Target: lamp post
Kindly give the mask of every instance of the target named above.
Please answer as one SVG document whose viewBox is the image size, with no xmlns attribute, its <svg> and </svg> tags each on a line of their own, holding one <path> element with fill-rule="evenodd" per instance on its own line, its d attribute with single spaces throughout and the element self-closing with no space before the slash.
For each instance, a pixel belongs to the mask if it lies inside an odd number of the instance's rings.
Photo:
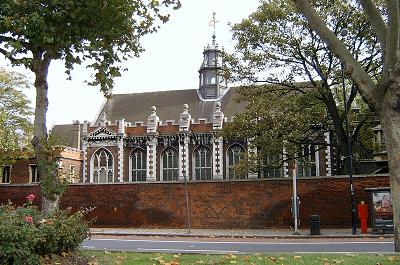
<svg viewBox="0 0 400 265">
<path fill-rule="evenodd" d="M 346 97 L 346 92 L 344 76 L 344 65 L 342 61 L 341 63 L 341 74 L 343 94 L 343 98 L 345 114 L 345 125 L 347 141 L 348 156 L 348 160 L 349 166 L 348 165 L 349 175 L 350 192 L 351 206 L 351 217 L 352 235 L 356 234 L 356 219 L 355 198 L 355 194 L 353 184 L 353 165 L 352 146 L 351 139 L 352 141 L 352 136 L 349 132 L 348 115 L 349 110 Z M 348 33 L 346 29 L 343 29 L 340 33 L 340 35 L 344 38 L 347 34 Z"/>
</svg>

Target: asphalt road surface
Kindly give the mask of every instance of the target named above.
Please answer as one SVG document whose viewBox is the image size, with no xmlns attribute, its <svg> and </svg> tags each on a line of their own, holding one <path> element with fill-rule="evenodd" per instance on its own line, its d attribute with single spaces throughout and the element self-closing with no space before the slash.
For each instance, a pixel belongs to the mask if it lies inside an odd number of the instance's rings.
<svg viewBox="0 0 400 265">
<path fill-rule="evenodd" d="M 143 239 L 102 239 L 96 238 L 89 240 L 85 240 L 82 245 L 83 249 L 92 250 L 112 250 L 136 252 L 185 253 L 218 254 L 264 253 L 281 252 L 287 252 L 306 253 L 310 252 L 331 253 L 377 252 L 394 252 L 394 245 L 393 240 L 353 239 L 318 239 L 320 240 L 294 239 L 276 240 L 270 239 L 266 240 L 242 241 L 219 239 L 210 239 L 198 241 L 192 239 L 184 240 L 165 240 Z"/>
</svg>

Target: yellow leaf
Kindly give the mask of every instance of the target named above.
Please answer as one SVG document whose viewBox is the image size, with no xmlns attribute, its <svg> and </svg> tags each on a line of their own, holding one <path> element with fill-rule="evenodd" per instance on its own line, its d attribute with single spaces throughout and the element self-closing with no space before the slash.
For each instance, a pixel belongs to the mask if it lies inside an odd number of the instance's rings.
<svg viewBox="0 0 400 265">
<path fill-rule="evenodd" d="M 276 258 L 272 256 L 271 256 L 269 257 L 268 258 L 268 259 L 274 262 L 276 261 Z"/>
<path fill-rule="evenodd" d="M 61 252 L 61 256 L 64 257 L 68 256 L 69 255 L 65 252 Z"/>
<path fill-rule="evenodd" d="M 297 259 L 301 259 L 303 257 L 301 256 L 295 256 L 292 258 Z"/>
<path fill-rule="evenodd" d="M 238 262 L 234 260 L 231 260 L 230 263 L 232 264 L 236 264 Z"/>
</svg>

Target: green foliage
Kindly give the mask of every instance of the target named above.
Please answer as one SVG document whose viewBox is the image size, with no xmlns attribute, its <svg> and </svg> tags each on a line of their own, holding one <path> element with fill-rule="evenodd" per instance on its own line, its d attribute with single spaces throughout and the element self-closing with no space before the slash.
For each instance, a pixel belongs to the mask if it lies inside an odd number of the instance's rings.
<svg viewBox="0 0 400 265">
<path fill-rule="evenodd" d="M 238 116 L 234 124 L 226 129 L 245 136 L 255 137 L 255 144 L 264 148 L 266 153 L 282 152 L 282 143 L 285 142 L 285 146 L 316 139 L 320 136 L 315 130 L 318 126 L 323 131 L 332 131 L 337 141 L 333 143 L 338 156 L 346 156 L 348 135 L 345 130 L 345 104 L 350 108 L 356 102 L 359 108 L 357 114 L 350 111 L 349 118 L 353 141 L 359 145 L 360 154 L 370 154 L 369 144 L 373 140 L 359 137 L 359 133 L 365 133 L 373 121 L 371 112 L 358 94 L 355 86 L 346 80 L 347 99 L 344 103 L 341 75 L 341 64 L 330 49 L 318 35 L 310 29 L 307 22 L 299 15 L 292 1 L 269 0 L 271 1 L 262 1 L 258 9 L 247 18 L 232 27 L 233 37 L 236 42 L 236 50 L 234 54 L 226 55 L 229 71 L 225 74 L 233 80 L 249 86 L 253 85 L 268 84 L 261 92 L 241 92 L 242 101 L 248 101 L 246 113 Z M 364 14 L 356 2 L 349 2 L 325 0 L 319 0 L 314 2 L 327 25 L 338 37 L 344 28 L 355 38 L 341 37 L 353 55 L 357 57 L 367 71 L 372 76 L 378 76 L 382 66 L 378 43 Z"/>
<path fill-rule="evenodd" d="M 17 158 L 22 157 L 27 154 L 30 148 L 29 142 L 32 137 L 33 131 L 33 127 L 31 122 L 32 112 L 30 106 L 30 102 L 21 90 L 29 88 L 29 84 L 25 76 L 14 72 L 10 72 L 0 67 L 0 164 L 10 164 Z"/>
<path fill-rule="evenodd" d="M 283 87 L 268 85 L 270 86 L 246 87 L 240 88 L 239 92 L 240 96 L 239 100 L 247 102 L 247 104 L 244 112 L 236 115 L 233 122 L 226 124 L 222 132 L 223 136 L 230 139 L 251 139 L 252 145 L 258 148 L 258 156 L 273 155 L 282 154 L 284 142 L 286 150 L 292 150 L 291 155 L 295 156 L 296 152 L 301 144 L 313 142 L 318 144 L 319 139 L 324 131 L 319 126 L 317 130 L 315 126 L 321 124 L 325 116 L 325 109 L 323 104 L 317 100 L 315 95 L 312 90 L 306 93 L 300 92 L 296 94 Z"/>
<path fill-rule="evenodd" d="M 61 178 L 60 173 L 58 170 L 59 166 L 58 165 L 61 154 L 63 147 L 58 144 L 59 142 L 51 132 L 47 141 L 41 140 L 41 152 L 40 159 L 37 159 L 37 163 L 38 167 L 40 167 L 42 174 L 40 177 L 40 182 L 41 192 L 44 197 L 51 200 L 55 200 L 57 196 L 61 196 L 68 187 L 68 183 L 65 178 Z"/>
<path fill-rule="evenodd" d="M 66 253 L 77 250 L 84 239 L 89 236 L 89 228 L 88 223 L 84 219 L 84 211 L 79 211 L 72 214 L 68 211 L 56 211 L 49 214 L 45 214 L 39 211 L 36 207 L 32 206 L 33 197 L 30 194 L 27 198 L 28 202 L 21 207 L 15 207 L 10 201 L 9 204 L 0 206 L 0 263 L 13 264 L 40 264 L 41 257 L 46 255 Z"/>
</svg>

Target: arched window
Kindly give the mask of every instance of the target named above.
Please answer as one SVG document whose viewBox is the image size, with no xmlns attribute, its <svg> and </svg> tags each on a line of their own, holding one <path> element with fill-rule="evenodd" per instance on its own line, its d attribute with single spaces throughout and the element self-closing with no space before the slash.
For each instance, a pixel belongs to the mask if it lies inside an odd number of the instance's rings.
<svg viewBox="0 0 400 265">
<path fill-rule="evenodd" d="M 228 161 L 228 178 L 231 179 L 241 179 L 246 178 L 246 175 L 240 174 L 239 175 L 236 171 L 235 173 L 234 167 L 241 159 L 245 151 L 243 147 L 237 144 L 230 146 L 227 151 Z"/>
<path fill-rule="evenodd" d="M 212 154 L 210 149 L 204 146 L 201 146 L 195 150 L 193 155 L 194 157 L 194 175 L 195 173 L 194 179 L 199 180 L 208 180 L 212 179 Z"/>
<path fill-rule="evenodd" d="M 112 155 L 107 149 L 101 148 L 94 153 L 91 160 L 91 165 L 93 177 L 93 182 L 98 183 L 102 183 L 113 182 L 114 164 L 113 157 Z"/>
<path fill-rule="evenodd" d="M 146 181 L 146 154 L 144 150 L 139 148 L 138 148 L 134 150 L 133 150 L 130 157 L 130 166 L 131 170 L 130 175 L 130 181 Z"/>
<path fill-rule="evenodd" d="M 169 181 L 178 180 L 178 153 L 176 149 L 171 147 L 169 147 L 163 151 L 161 158 L 161 179 L 164 181 Z"/>
</svg>

